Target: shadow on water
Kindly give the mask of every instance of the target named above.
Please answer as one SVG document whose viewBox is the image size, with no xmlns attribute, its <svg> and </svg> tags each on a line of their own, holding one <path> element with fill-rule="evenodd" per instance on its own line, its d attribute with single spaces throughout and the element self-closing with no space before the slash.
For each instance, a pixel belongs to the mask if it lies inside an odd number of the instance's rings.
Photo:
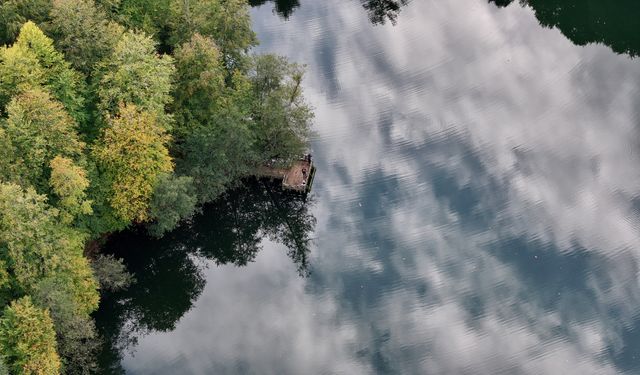
<svg viewBox="0 0 640 375">
<path fill-rule="evenodd" d="M 633 57 L 640 55 L 640 33 L 637 28 L 640 24 L 640 1 L 634 0 L 620 0 L 613 4 L 611 2 L 595 0 L 519 0 L 520 5 L 531 7 L 535 14 L 541 26 L 551 28 L 556 27 L 575 44 L 582 46 L 592 43 L 600 43 L 609 47 L 615 52 L 621 54 L 627 54 Z M 515 0 L 488 0 L 501 8 L 511 4 Z"/>
<path fill-rule="evenodd" d="M 268 1 L 274 2 L 274 12 L 278 14 L 286 20 L 292 15 L 296 8 L 298 8 L 300 5 L 298 0 L 249 0 L 249 3 L 252 7 L 264 5 Z"/>
<path fill-rule="evenodd" d="M 360 0 L 364 8 L 368 13 L 370 21 L 374 24 L 384 24 L 388 21 L 395 25 L 402 7 L 408 4 L 411 0 Z M 289 18 L 300 5 L 299 0 L 249 0 L 249 4 L 252 6 L 260 6 L 269 1 L 274 2 L 274 12 L 276 13 L 286 20 Z"/>
<path fill-rule="evenodd" d="M 403 6 L 406 6 L 410 0 L 361 0 L 364 8 L 368 11 L 369 18 L 373 24 L 384 24 L 388 21 L 395 25 L 399 14 Z"/>
<path fill-rule="evenodd" d="M 136 284 L 125 291 L 104 295 L 96 320 L 100 330 L 105 339 L 105 348 L 100 359 L 103 371 L 107 373 L 125 373 L 120 364 L 123 352 L 134 349 L 138 338 L 153 332 L 168 332 L 174 330 L 181 317 L 190 310 L 201 294 L 206 284 L 204 270 L 212 264 L 244 266 L 253 261 L 262 249 L 262 240 L 266 238 L 286 246 L 300 276 L 306 278 L 309 274 L 308 258 L 316 219 L 309 211 L 312 200 L 285 193 L 265 183 L 255 181 L 230 192 L 217 201 L 207 206 L 190 222 L 159 239 L 150 238 L 143 227 L 114 235 L 105 246 L 105 252 L 123 258 L 129 270 L 136 277 Z"/>
</svg>

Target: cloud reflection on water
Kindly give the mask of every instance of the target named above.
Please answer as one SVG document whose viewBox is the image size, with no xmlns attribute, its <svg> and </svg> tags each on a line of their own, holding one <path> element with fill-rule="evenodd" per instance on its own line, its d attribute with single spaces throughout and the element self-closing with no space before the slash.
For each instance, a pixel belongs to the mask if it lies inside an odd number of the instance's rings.
<svg viewBox="0 0 640 375">
<path fill-rule="evenodd" d="M 142 338 L 135 358 L 127 357 L 124 365 L 134 374 L 179 370 L 186 373 L 230 373 L 291 374 L 304 373 L 609 374 L 640 369 L 634 354 L 639 341 L 638 220 L 637 203 L 640 192 L 640 165 L 638 143 L 640 64 L 603 46 L 574 47 L 558 30 L 540 28 L 530 9 L 518 7 L 498 9 L 480 0 L 432 1 L 410 2 L 397 26 L 372 27 L 357 3 L 305 1 L 288 22 L 282 23 L 262 8 L 254 12 L 254 24 L 262 41 L 261 50 L 281 53 L 308 65 L 306 91 L 316 108 L 318 136 L 313 145 L 318 167 L 315 215 L 318 220 L 309 279 L 298 279 L 278 245 L 267 242 L 255 262 L 240 270 L 227 266 L 206 270 L 207 284 L 194 309 L 185 315 L 171 334 L 155 334 Z"/>
</svg>

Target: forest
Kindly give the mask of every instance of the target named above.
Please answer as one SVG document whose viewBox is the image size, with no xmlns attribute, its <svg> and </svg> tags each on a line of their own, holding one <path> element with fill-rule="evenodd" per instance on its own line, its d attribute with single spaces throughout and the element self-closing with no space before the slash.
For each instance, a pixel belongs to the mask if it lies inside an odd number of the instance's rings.
<svg viewBox="0 0 640 375">
<path fill-rule="evenodd" d="M 92 317 L 100 302 L 100 292 L 126 288 L 132 281 L 121 260 L 100 254 L 100 246 L 108 236 L 134 226 L 160 238 L 245 178 L 266 161 L 275 159 L 284 163 L 297 159 L 307 148 L 313 114 L 301 91 L 304 68 L 280 56 L 254 54 L 252 48 L 257 45 L 246 0 L 5 0 L 0 7 L 0 223 L 0 374 L 88 374 L 97 372 L 96 354 L 102 344 Z"/>
</svg>

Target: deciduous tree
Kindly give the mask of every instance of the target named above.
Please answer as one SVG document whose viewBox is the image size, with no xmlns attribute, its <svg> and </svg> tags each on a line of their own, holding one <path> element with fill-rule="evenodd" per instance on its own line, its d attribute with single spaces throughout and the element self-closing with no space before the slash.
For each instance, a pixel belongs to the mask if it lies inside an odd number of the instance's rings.
<svg viewBox="0 0 640 375">
<path fill-rule="evenodd" d="M 174 46 L 179 45 L 188 40 L 196 33 L 213 38 L 223 53 L 223 59 L 229 71 L 242 66 L 245 61 L 246 54 L 251 47 L 257 45 L 257 39 L 251 27 L 251 22 L 247 0 L 172 0 L 171 9 L 171 21 L 173 29 L 171 41 Z"/>
<path fill-rule="evenodd" d="M 0 45 L 11 44 L 15 39 L 21 28 L 24 23 L 30 20 L 39 23 L 47 20 L 52 4 L 52 0 L 4 0 L 0 5 Z"/>
<path fill-rule="evenodd" d="M 300 157 L 307 147 L 313 115 L 311 108 L 305 101 L 302 92 L 302 81 L 304 70 L 300 65 L 290 63 L 283 57 L 272 55 L 261 55 L 256 57 L 250 77 L 253 84 L 254 94 L 252 117 L 255 121 L 255 128 L 257 139 L 256 151 L 264 161 L 271 158 L 288 159 Z"/>
<path fill-rule="evenodd" d="M 11 284 L 16 294 L 32 293 L 41 280 L 53 277 L 60 281 L 76 304 L 79 311 L 87 313 L 96 309 L 98 303 L 97 284 L 87 260 L 83 256 L 85 235 L 61 223 L 58 217 L 58 210 L 47 206 L 45 196 L 36 194 L 32 188 L 24 190 L 18 185 L 0 183 L 0 257 L 8 266 Z"/>
<path fill-rule="evenodd" d="M 161 237 L 166 232 L 170 231 L 176 227 L 179 222 L 192 216 L 196 207 L 197 199 L 193 183 L 193 179 L 190 177 L 165 174 L 159 180 L 154 191 L 150 205 L 150 216 L 156 220 L 150 227 L 151 234 L 157 237 Z"/>
<path fill-rule="evenodd" d="M 80 122 L 84 121 L 86 117 L 84 109 L 84 94 L 85 88 L 84 81 L 81 75 L 70 67 L 69 63 L 65 61 L 63 55 L 54 48 L 52 40 L 46 36 L 33 22 L 29 21 L 24 24 L 14 45 L 9 48 L 0 49 L 0 86 L 3 94 L 0 98 L 0 107 L 4 107 L 6 100 L 21 92 L 30 86 L 44 85 L 51 94 L 62 103 L 70 115 Z"/>
<path fill-rule="evenodd" d="M 66 112 L 61 104 L 53 99 L 47 92 L 37 89 L 33 89 L 24 92 L 13 99 L 7 106 L 8 118 L 6 122 L 0 122 L 0 126 L 4 126 L 0 139 L 5 138 L 3 142 L 10 143 L 11 151 L 10 159 L 15 172 L 10 180 L 20 183 L 24 186 L 34 185 L 40 193 L 47 192 L 49 188 L 48 184 L 50 165 L 50 161 L 56 156 L 60 156 L 76 159 L 82 154 L 84 144 L 79 140 L 76 123 Z"/>
<path fill-rule="evenodd" d="M 115 46 L 124 31 L 123 27 L 108 19 L 106 13 L 95 5 L 94 0 L 54 0 L 51 12 L 51 20 L 49 30 L 55 40 L 55 44 L 64 54 L 67 60 L 78 70 L 89 75 L 96 64 L 112 53 Z"/>
<path fill-rule="evenodd" d="M 132 104 L 141 110 L 152 113 L 156 117 L 156 121 L 160 120 L 165 128 L 168 124 L 165 114 L 165 108 L 171 101 L 171 85 L 174 72 L 173 60 L 170 56 L 157 54 L 155 50 L 155 42 L 148 36 L 142 33 L 126 32 L 116 45 L 113 54 L 104 60 L 100 65 L 100 77 L 97 92 L 100 100 L 99 108 L 112 116 L 117 114 L 121 103 Z"/>
<path fill-rule="evenodd" d="M 53 193 L 57 199 L 56 205 L 60 211 L 60 218 L 63 223 L 70 224 L 79 215 L 87 215 L 92 213 L 91 201 L 87 200 L 86 191 L 90 183 L 83 168 L 75 165 L 71 159 L 59 156 L 56 156 L 50 163 L 51 170 L 50 185 Z"/>
<path fill-rule="evenodd" d="M 131 222 L 143 222 L 149 219 L 149 203 L 156 184 L 161 175 L 172 171 L 173 165 L 167 147 L 170 138 L 159 123 L 158 118 L 153 112 L 141 111 L 134 105 L 122 105 L 117 116 L 111 118 L 102 138 L 96 148 L 94 154 L 103 172 L 111 184 L 109 201 L 117 215 L 124 220 Z"/>
<path fill-rule="evenodd" d="M 60 373 L 61 363 L 56 350 L 56 338 L 53 323 L 48 311 L 40 309 L 33 304 L 30 297 L 24 297 L 13 302 L 5 310 L 0 322 L 0 346 L 3 354 L 3 358 L 7 363 L 12 373 L 27 375 L 56 375 Z"/>
</svg>

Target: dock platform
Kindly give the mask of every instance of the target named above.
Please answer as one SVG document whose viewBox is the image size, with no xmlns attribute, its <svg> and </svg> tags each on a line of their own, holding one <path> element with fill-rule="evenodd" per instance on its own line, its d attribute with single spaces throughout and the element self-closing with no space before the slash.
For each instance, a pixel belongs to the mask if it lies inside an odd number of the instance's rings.
<svg viewBox="0 0 640 375">
<path fill-rule="evenodd" d="M 266 166 L 262 166 L 256 171 L 256 176 L 260 178 L 268 178 L 282 181 L 282 189 L 306 194 L 310 191 L 315 175 L 315 168 L 312 161 L 305 159 L 295 161 L 287 168 L 282 168 Z"/>
</svg>

